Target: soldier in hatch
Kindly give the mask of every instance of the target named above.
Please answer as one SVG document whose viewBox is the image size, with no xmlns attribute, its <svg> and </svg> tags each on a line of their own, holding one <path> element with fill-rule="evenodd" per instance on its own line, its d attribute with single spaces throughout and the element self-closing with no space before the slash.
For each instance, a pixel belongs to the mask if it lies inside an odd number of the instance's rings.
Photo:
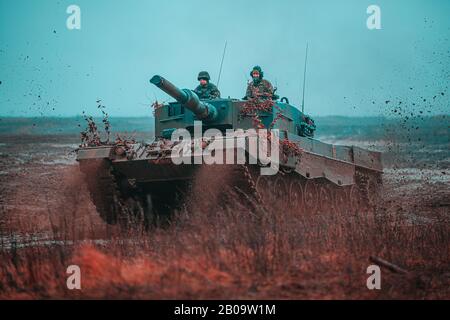
<svg viewBox="0 0 450 320">
<path fill-rule="evenodd" d="M 252 77 L 253 81 L 249 83 L 247 88 L 246 95 L 244 98 L 245 100 L 250 99 L 258 98 L 263 99 L 272 99 L 274 94 L 274 90 L 272 84 L 267 80 L 263 79 L 263 72 L 260 66 L 255 66 L 250 73 L 251 77 Z"/>
<path fill-rule="evenodd" d="M 209 73 L 205 71 L 201 71 L 198 76 L 198 80 L 200 83 L 194 91 L 198 96 L 200 100 L 206 100 L 220 98 L 220 92 L 217 87 L 213 84 L 209 82 L 210 78 Z"/>
</svg>

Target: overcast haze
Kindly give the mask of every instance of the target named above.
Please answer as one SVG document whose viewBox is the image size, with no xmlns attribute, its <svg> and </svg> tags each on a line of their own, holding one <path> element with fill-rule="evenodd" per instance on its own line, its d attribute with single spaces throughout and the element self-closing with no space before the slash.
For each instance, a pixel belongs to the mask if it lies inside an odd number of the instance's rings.
<svg viewBox="0 0 450 320">
<path fill-rule="evenodd" d="M 152 75 L 160 74 L 182 88 L 194 88 L 197 84 L 196 78 L 199 71 L 209 70 L 213 83 L 217 81 L 221 57 L 225 40 L 228 44 L 219 88 L 224 96 L 242 98 L 251 67 L 261 65 L 268 80 L 278 87 L 278 94 L 288 97 L 297 107 L 300 102 L 305 46 L 310 43 L 306 97 L 307 111 L 314 115 L 346 115 L 369 116 L 386 114 L 385 100 L 420 101 L 437 97 L 432 104 L 409 106 L 413 108 L 429 108 L 431 114 L 449 113 L 448 87 L 450 76 L 450 1 L 427 0 L 279 1 L 151 1 L 117 1 L 95 0 L 50 1 L 0 0 L 0 116 L 72 116 L 83 112 L 98 115 L 95 101 L 101 98 L 111 116 L 151 116 L 150 104 L 156 99 L 166 101 L 169 97 L 148 83 Z M 81 30 L 66 29 L 67 6 L 76 3 L 81 9 Z M 381 30 L 368 30 L 366 9 L 372 3 L 381 7 Z"/>
</svg>

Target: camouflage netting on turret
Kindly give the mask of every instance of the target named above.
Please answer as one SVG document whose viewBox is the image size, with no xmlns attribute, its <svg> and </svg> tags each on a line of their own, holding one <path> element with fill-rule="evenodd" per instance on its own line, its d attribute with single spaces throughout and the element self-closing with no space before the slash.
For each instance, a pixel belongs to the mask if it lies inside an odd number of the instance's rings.
<svg viewBox="0 0 450 320">
<path fill-rule="evenodd" d="M 273 109 L 276 109 L 276 115 L 273 120 L 269 126 L 267 135 L 270 142 L 271 137 L 270 130 L 274 128 L 275 124 L 280 120 L 285 121 L 282 110 L 280 109 L 272 99 L 252 98 L 246 101 L 241 111 L 241 117 L 251 117 L 252 119 L 253 125 L 256 130 L 261 129 L 266 129 L 265 126 L 259 116 L 259 112 L 272 112 Z M 301 156 L 302 150 L 296 143 L 291 141 L 286 137 L 280 141 L 280 146 L 283 153 L 283 161 L 287 162 L 289 156 L 295 157 L 297 162 L 299 161 Z"/>
</svg>

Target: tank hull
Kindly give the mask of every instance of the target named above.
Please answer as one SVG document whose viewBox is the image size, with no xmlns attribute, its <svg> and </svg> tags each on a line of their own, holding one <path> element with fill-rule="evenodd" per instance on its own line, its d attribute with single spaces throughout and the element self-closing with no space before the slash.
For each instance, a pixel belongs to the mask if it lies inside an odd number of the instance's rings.
<svg viewBox="0 0 450 320">
<path fill-rule="evenodd" d="M 222 160 L 226 160 L 227 154 L 233 154 L 234 163 L 226 164 L 206 164 L 211 154 L 206 146 L 202 148 L 202 153 L 196 153 L 193 146 L 189 156 L 181 156 L 175 149 L 181 150 L 181 146 L 165 140 L 155 142 L 147 146 L 133 145 L 127 154 L 118 154 L 116 146 L 83 148 L 79 150 L 77 159 L 88 180 L 95 181 L 105 181 L 105 169 L 109 174 L 109 182 L 89 185 L 93 202 L 99 209 L 101 217 L 108 223 L 113 224 L 119 223 L 127 228 L 136 221 L 143 223 L 148 227 L 168 220 L 174 210 L 180 209 L 187 201 L 203 201 L 204 197 L 211 199 L 215 197 L 208 195 L 214 187 L 193 187 L 199 176 L 207 174 L 214 180 L 215 188 L 235 190 L 245 194 L 244 202 L 250 200 L 269 207 L 288 202 L 300 212 L 311 214 L 333 210 L 355 211 L 362 208 L 367 212 L 372 211 L 378 200 L 382 171 L 381 154 L 355 147 L 336 146 L 305 137 L 289 137 L 299 148 L 300 154 L 287 155 L 280 149 L 278 171 L 270 175 L 261 175 L 261 169 L 268 166 L 259 162 L 257 153 L 250 145 L 250 140 L 258 134 L 240 134 L 232 138 L 215 137 L 215 155 L 222 153 Z M 103 170 L 92 170 L 89 165 L 101 161 Z M 202 138 L 198 145 L 210 145 L 209 139 Z M 109 192 L 105 199 L 97 195 Z M 244 155 L 239 163 L 237 155 Z M 190 163 L 177 164 L 183 160 Z M 109 201 L 116 204 L 103 204 Z"/>
</svg>

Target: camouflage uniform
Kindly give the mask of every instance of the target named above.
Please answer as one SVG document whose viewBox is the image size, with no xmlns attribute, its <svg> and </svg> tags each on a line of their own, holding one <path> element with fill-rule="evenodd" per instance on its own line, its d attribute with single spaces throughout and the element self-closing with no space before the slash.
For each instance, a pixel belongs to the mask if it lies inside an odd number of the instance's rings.
<svg viewBox="0 0 450 320">
<path fill-rule="evenodd" d="M 198 76 L 198 80 L 202 79 L 207 80 L 207 84 L 205 86 L 199 85 L 194 91 L 201 100 L 208 100 L 213 99 L 220 98 L 220 92 L 217 87 L 213 84 L 209 82 L 210 78 L 209 73 L 206 71 L 201 71 Z"/>
<path fill-rule="evenodd" d="M 247 88 L 246 93 L 245 99 L 259 98 L 266 99 L 272 99 L 273 93 L 274 95 L 274 90 L 272 84 L 268 81 L 264 79 L 263 78 L 263 73 L 260 67 L 259 66 L 255 66 L 250 73 L 251 77 L 254 70 L 258 71 L 260 75 L 259 79 L 254 80 L 248 84 Z"/>
<path fill-rule="evenodd" d="M 248 85 L 246 93 L 246 99 L 255 98 L 271 99 L 274 92 L 272 84 L 268 81 L 264 79 L 261 80 L 256 82 L 254 81 L 250 82 Z"/>
<path fill-rule="evenodd" d="M 204 100 L 220 98 L 220 92 L 217 87 L 213 84 L 208 82 L 206 86 L 199 85 L 194 91 L 194 92 L 198 95 L 199 99 Z"/>
</svg>

